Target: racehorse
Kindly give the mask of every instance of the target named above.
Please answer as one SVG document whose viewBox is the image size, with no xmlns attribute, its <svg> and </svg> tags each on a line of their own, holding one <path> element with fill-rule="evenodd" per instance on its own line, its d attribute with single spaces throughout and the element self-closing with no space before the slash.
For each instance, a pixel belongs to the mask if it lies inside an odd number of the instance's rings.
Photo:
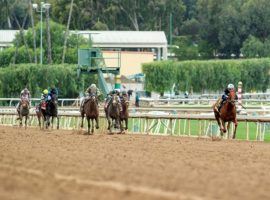
<svg viewBox="0 0 270 200">
<path fill-rule="evenodd" d="M 108 123 L 108 126 L 107 131 L 108 129 L 111 134 L 112 123 L 113 125 L 113 119 L 115 122 L 114 128 L 118 128 L 119 124 L 122 133 L 122 126 L 120 118 L 120 110 L 119 106 L 118 97 L 116 94 L 114 94 L 107 108 L 105 108 L 105 112 Z"/>
<path fill-rule="evenodd" d="M 24 116 L 25 118 L 25 130 L 27 127 L 27 122 L 29 115 L 29 100 L 26 98 L 22 98 L 21 101 L 19 110 L 18 114 L 19 114 L 18 120 L 20 120 L 20 126 L 22 126 L 22 122 Z"/>
<path fill-rule="evenodd" d="M 83 123 L 85 115 L 88 123 L 88 132 L 86 133 L 90 134 L 90 124 L 91 126 L 91 132 L 93 135 L 94 131 L 94 119 L 96 122 L 96 129 L 99 129 L 99 111 L 98 107 L 97 98 L 95 95 L 91 95 L 85 100 L 81 113 L 82 120 L 81 123 L 81 128 L 83 128 Z M 91 125 L 90 122 L 90 118 L 91 120 Z"/>
<path fill-rule="evenodd" d="M 120 114 L 121 125 L 123 126 L 123 120 L 125 123 L 125 130 L 129 129 L 128 128 L 128 120 L 129 114 L 128 112 L 129 102 L 126 96 L 123 96 L 122 99 L 121 104 L 122 108 L 122 112 Z M 123 131 L 124 130 L 122 126 L 122 130 L 120 131 Z"/>
<path fill-rule="evenodd" d="M 51 128 L 53 129 L 53 124 L 54 118 L 57 118 L 57 129 L 59 129 L 59 120 L 58 111 L 57 98 L 55 94 L 52 94 L 51 98 L 47 103 L 44 101 L 42 101 L 36 109 L 36 113 L 38 118 L 40 129 L 41 127 L 41 118 L 43 118 L 43 128 L 45 122 L 46 130 L 50 125 L 50 118 L 52 118 L 51 122 L 52 124 Z"/>
<path fill-rule="evenodd" d="M 225 123 L 228 122 L 227 129 L 228 133 L 229 132 L 230 124 L 232 121 L 234 124 L 233 140 L 236 136 L 236 131 L 238 123 L 237 124 L 236 112 L 236 108 L 235 101 L 236 95 L 234 91 L 230 91 L 230 92 L 227 99 L 224 103 L 224 104 L 220 110 L 220 112 L 218 112 L 215 108 L 214 111 L 215 117 L 217 121 L 220 128 L 221 136 L 223 136 L 223 133 L 226 133 L 226 130 Z"/>
<path fill-rule="evenodd" d="M 38 105 L 36 107 L 36 112 L 39 124 L 40 130 L 41 128 L 41 117 L 43 121 L 43 126 L 44 128 L 44 124 L 46 120 L 45 121 L 46 107 L 46 103 L 47 102 L 43 101 Z"/>
<path fill-rule="evenodd" d="M 47 102 L 45 116 L 46 123 L 46 127 L 47 129 L 50 125 L 50 119 L 52 116 L 51 124 L 52 122 L 52 127 L 50 128 L 53 128 L 53 124 L 54 118 L 57 118 L 57 129 L 59 129 L 59 118 L 58 113 L 57 96 L 54 94 L 52 94 L 51 97 L 51 99 Z"/>
</svg>

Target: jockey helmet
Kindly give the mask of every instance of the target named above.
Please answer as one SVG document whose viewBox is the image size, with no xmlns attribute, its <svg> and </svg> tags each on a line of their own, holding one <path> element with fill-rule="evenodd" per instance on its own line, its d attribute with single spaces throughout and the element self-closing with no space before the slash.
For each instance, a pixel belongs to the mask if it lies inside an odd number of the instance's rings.
<svg viewBox="0 0 270 200">
<path fill-rule="evenodd" d="M 92 88 L 96 88 L 96 84 L 91 84 L 90 88 L 91 87 Z"/>
<path fill-rule="evenodd" d="M 232 84 L 228 84 L 228 87 L 226 87 L 230 90 L 234 89 L 234 85 Z"/>
<path fill-rule="evenodd" d="M 43 89 L 43 94 L 48 94 L 48 90 L 46 88 L 44 91 Z"/>
</svg>

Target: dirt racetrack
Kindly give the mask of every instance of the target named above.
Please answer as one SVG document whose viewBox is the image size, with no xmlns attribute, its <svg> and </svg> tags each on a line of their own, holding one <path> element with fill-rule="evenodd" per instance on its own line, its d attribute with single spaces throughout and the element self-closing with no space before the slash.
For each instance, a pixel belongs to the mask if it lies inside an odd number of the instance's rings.
<svg viewBox="0 0 270 200">
<path fill-rule="evenodd" d="M 1 127 L 0 128 L 0 199 L 25 199 L 29 200 L 46 199 L 107 199 L 193 199 L 270 199 L 270 144 L 253 142 L 237 141 L 213 141 L 206 139 L 136 135 L 108 135 L 104 134 L 89 136 L 80 134 L 76 131 L 40 131 L 36 129 L 30 129 L 26 130 L 12 127 Z"/>
</svg>

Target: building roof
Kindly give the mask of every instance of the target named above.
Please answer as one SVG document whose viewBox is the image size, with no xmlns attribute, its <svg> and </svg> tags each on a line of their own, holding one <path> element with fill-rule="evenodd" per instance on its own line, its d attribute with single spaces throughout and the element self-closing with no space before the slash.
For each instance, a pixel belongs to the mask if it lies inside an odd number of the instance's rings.
<svg viewBox="0 0 270 200">
<path fill-rule="evenodd" d="M 91 34 L 91 38 L 93 42 L 93 46 L 104 47 L 125 47 L 130 48 L 134 47 L 143 48 L 167 47 L 167 40 L 164 32 L 162 31 L 79 31 L 77 32 L 72 32 L 74 33 L 83 34 L 85 38 L 86 37 L 88 38 L 90 33 Z"/>
<path fill-rule="evenodd" d="M 0 47 L 3 46 L 1 47 L 9 46 L 11 45 L 13 40 L 14 40 L 16 33 L 20 31 L 17 30 L 0 30 Z"/>
<path fill-rule="evenodd" d="M 71 31 L 72 34 L 81 34 L 85 37 L 88 38 L 91 33 L 91 38 L 93 42 L 93 46 L 99 47 L 116 48 L 160 48 L 167 47 L 167 40 L 164 31 Z M 15 37 L 16 33 L 20 31 L 17 30 L 0 30 L 0 46 L 10 46 Z"/>
</svg>

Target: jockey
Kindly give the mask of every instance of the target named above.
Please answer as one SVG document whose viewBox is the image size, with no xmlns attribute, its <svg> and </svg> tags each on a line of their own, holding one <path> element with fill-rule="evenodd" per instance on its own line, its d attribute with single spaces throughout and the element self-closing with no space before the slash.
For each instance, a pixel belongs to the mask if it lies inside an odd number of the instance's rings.
<svg viewBox="0 0 270 200">
<path fill-rule="evenodd" d="M 126 91 L 122 91 L 120 98 L 121 102 L 125 96 L 126 99 L 128 96 L 127 92 Z"/>
<path fill-rule="evenodd" d="M 230 85 L 229 83 L 227 87 L 224 91 L 224 94 L 222 96 L 221 101 L 219 105 L 218 110 L 220 113 L 220 110 L 223 104 L 227 99 L 229 95 L 230 92 L 235 90 L 234 85 L 230 83 Z M 237 94 L 235 97 L 236 101 L 238 99 Z"/>
<path fill-rule="evenodd" d="M 107 109 L 108 105 L 111 103 L 113 95 L 117 95 L 117 101 L 119 108 L 120 112 L 122 111 L 121 100 L 119 95 L 120 95 L 119 89 L 114 89 L 114 90 L 110 92 L 105 101 L 105 103 L 104 108 Z"/>
<path fill-rule="evenodd" d="M 107 96 L 105 100 L 104 109 L 108 109 L 107 108 L 112 98 L 113 94 L 115 94 L 115 91 L 110 91 L 108 95 L 107 93 Z"/>
<path fill-rule="evenodd" d="M 44 89 L 42 94 L 41 97 L 41 101 L 43 101 L 47 102 L 48 101 L 49 93 L 48 89 Z"/>
<path fill-rule="evenodd" d="M 96 102 L 98 106 L 98 98 L 101 94 L 100 90 L 97 88 L 96 84 L 92 84 L 86 89 L 85 94 L 86 97 L 83 98 L 82 101 L 80 108 L 81 113 L 83 110 L 84 105 L 85 101 L 86 98 L 92 96 L 96 96 Z"/>
<path fill-rule="evenodd" d="M 97 87 L 96 84 L 91 84 L 87 89 L 85 92 L 86 96 L 90 96 L 95 95 L 93 96 L 99 97 L 101 95 L 100 91 Z"/>
<path fill-rule="evenodd" d="M 31 103 L 30 102 L 31 94 L 30 96 L 30 92 L 26 87 L 21 91 L 20 96 L 20 101 L 17 105 L 17 111 L 19 112 L 22 100 L 25 99 L 29 101 L 29 106 Z"/>
<path fill-rule="evenodd" d="M 56 98 L 58 96 L 58 92 L 57 88 L 53 87 L 52 87 L 48 94 L 48 100 L 52 99 L 54 95 Z"/>
</svg>

